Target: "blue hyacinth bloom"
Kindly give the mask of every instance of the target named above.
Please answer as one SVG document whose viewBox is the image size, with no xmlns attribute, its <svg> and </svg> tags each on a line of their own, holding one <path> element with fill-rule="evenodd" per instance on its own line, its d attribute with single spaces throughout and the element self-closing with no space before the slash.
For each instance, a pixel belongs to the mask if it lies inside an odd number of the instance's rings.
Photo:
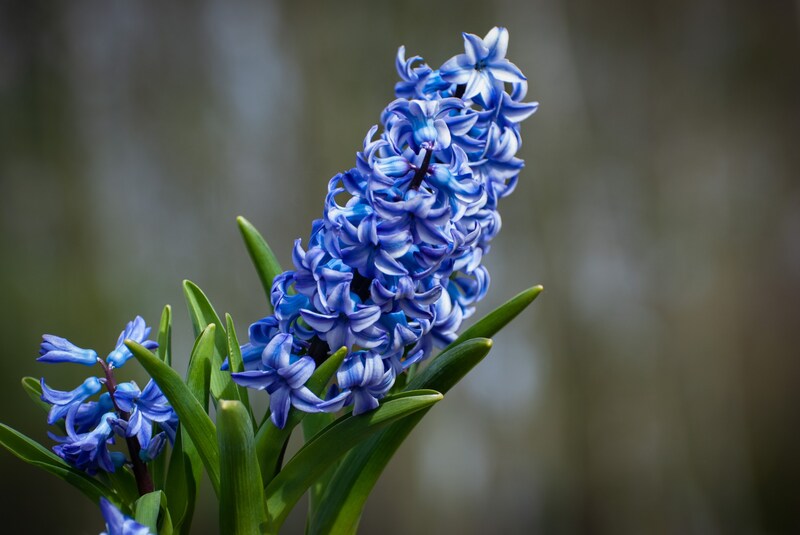
<svg viewBox="0 0 800 535">
<path fill-rule="evenodd" d="M 354 404 L 353 415 L 358 415 L 377 408 L 380 399 L 387 393 L 394 383 L 395 377 L 393 367 L 385 365 L 381 356 L 372 351 L 357 351 L 346 358 L 337 374 L 337 381 L 342 391 L 335 397 L 319 405 L 323 411 L 332 412 L 338 411 L 345 405 Z"/>
<path fill-rule="evenodd" d="M 117 425 L 123 430 L 126 437 L 137 437 L 142 448 L 148 448 L 153 437 L 153 424 L 157 423 L 172 443 L 177 432 L 178 418 L 168 401 L 155 382 L 151 379 L 143 390 L 139 390 L 135 382 L 128 382 L 117 385 L 114 398 L 120 410 L 128 414 L 128 421 L 118 420 Z M 157 455 L 157 450 L 153 456 Z M 163 440 L 160 441 L 163 446 Z M 150 453 L 153 453 L 152 447 Z"/>
<path fill-rule="evenodd" d="M 99 535 L 153 535 L 149 528 L 124 515 L 121 511 L 105 498 L 100 498 L 100 507 L 106 526 L 106 530 Z"/>
<path fill-rule="evenodd" d="M 40 357 L 36 359 L 41 362 L 56 363 L 69 362 L 91 366 L 97 363 L 97 354 L 94 350 L 81 348 L 61 337 L 45 334 L 40 347 Z"/>
<path fill-rule="evenodd" d="M 116 452 L 112 453 L 108 449 L 108 444 L 114 441 L 114 435 L 111 423 L 118 418 L 115 412 L 108 412 L 100 417 L 99 422 L 95 428 L 85 433 L 77 433 L 71 423 L 68 415 L 66 426 L 67 437 L 58 437 L 51 434 L 51 438 L 61 443 L 55 446 L 53 450 L 57 455 L 73 466 L 92 475 L 96 473 L 101 469 L 107 472 L 113 472 L 125 462 L 124 455 Z"/>
<path fill-rule="evenodd" d="M 114 430 L 126 438 L 136 437 L 140 447 L 140 456 L 144 461 L 151 460 L 160 452 L 167 440 L 174 441 L 178 419 L 167 400 L 153 380 L 141 392 L 134 382 L 115 385 L 113 370 L 122 365 L 133 356 L 124 345 L 124 340 L 131 339 L 150 349 L 157 347 L 156 342 L 147 339 L 151 330 L 139 316 L 129 323 L 118 338 L 116 347 L 107 357 L 108 364 L 97 358 L 96 351 L 79 348 L 65 339 L 49 335 L 44 335 L 39 360 L 47 362 L 75 362 L 83 364 L 99 364 L 104 370 L 105 378 L 89 377 L 78 387 L 71 391 L 61 391 L 50 388 L 41 378 L 42 400 L 52 405 L 47 422 L 52 425 L 62 419 L 66 436 L 49 435 L 59 443 L 52 449 L 57 455 L 76 468 L 94 474 L 100 470 L 112 472 L 127 461 L 123 453 L 109 451 L 108 445 L 114 443 Z M 161 432 L 154 435 L 153 423 L 159 425 Z M 107 385 L 107 392 L 101 393 L 103 385 Z M 95 401 L 89 399 L 99 394 Z"/>
<path fill-rule="evenodd" d="M 508 33 L 506 29 L 495 27 L 482 39 L 474 34 L 464 33 L 465 53 L 454 57 L 443 64 L 440 70 L 443 79 L 454 84 L 466 84 L 463 99 L 471 99 L 480 95 L 484 103 L 489 103 L 492 99 L 495 81 L 508 82 L 524 82 L 526 78 L 519 69 L 505 58 L 508 42 Z"/>
<path fill-rule="evenodd" d="M 282 429 L 285 425 L 291 405 L 304 412 L 319 412 L 317 405 L 323 402 L 304 385 L 315 370 L 314 360 L 307 356 L 302 357 L 292 354 L 292 336 L 287 334 L 277 334 L 263 350 L 261 369 L 236 373 L 232 373 L 233 381 L 243 386 L 268 391 L 270 399 L 271 420 L 275 426 Z"/>
<path fill-rule="evenodd" d="M 340 283 L 334 287 L 323 303 L 322 311 L 302 310 L 301 316 L 318 334 L 332 348 L 360 346 L 366 348 L 372 348 L 377 347 L 385 341 L 385 336 L 375 325 L 380 317 L 380 308 L 375 305 L 365 305 L 360 303 L 358 298 L 353 299 L 349 283 Z"/>
<path fill-rule="evenodd" d="M 89 377 L 78 387 L 70 392 L 66 392 L 52 389 L 47 386 L 43 377 L 40 381 L 42 392 L 41 399 L 46 402 L 52 405 L 47 421 L 51 425 L 67 415 L 70 410 L 78 410 L 82 402 L 100 391 L 102 387 L 101 381 L 95 377 Z"/>
<path fill-rule="evenodd" d="M 109 393 L 105 392 L 99 397 L 98 401 L 88 401 L 80 404 L 71 419 L 71 424 L 77 433 L 85 433 L 97 425 L 102 415 L 115 409 L 113 402 Z"/>
<path fill-rule="evenodd" d="M 124 345 L 124 340 L 129 339 L 142 345 L 149 350 L 157 349 L 158 345 L 155 341 L 147 340 L 152 329 L 146 325 L 144 319 L 137 315 L 136 318 L 127 324 L 125 328 L 119 336 L 115 349 L 107 356 L 106 361 L 115 368 L 119 368 L 133 356 L 129 349 Z"/>
<path fill-rule="evenodd" d="M 517 155 L 521 146 L 520 123 L 536 111 L 537 103 L 524 103 L 528 83 L 520 70 L 506 59 L 508 32 L 503 28 L 492 28 L 484 38 L 464 33 L 464 50 L 436 70 L 416 55 L 407 59 L 403 46 L 397 51 L 396 66 L 400 80 L 395 87 L 397 97 L 380 114 L 380 124 L 370 128 L 356 157 L 356 167 L 330 179 L 321 218 L 314 221 L 305 250 L 297 239 L 292 255 L 293 269 L 275 277 L 270 298 L 275 314 L 251 326 L 249 341 L 241 347 L 246 371 L 235 375 L 237 383 L 270 391 L 273 421 L 283 425 L 294 396 L 321 361 L 342 345 L 351 351 L 340 368 L 334 388 L 326 401 L 313 405 L 307 396 L 295 407 L 310 411 L 335 411 L 353 403 L 355 415 L 373 409 L 392 385 L 397 374 L 432 354 L 432 350 L 453 341 L 464 319 L 474 313 L 476 303 L 485 296 L 490 278 L 482 262 L 501 226 L 498 202 L 513 191 L 524 163 Z"/>
</svg>

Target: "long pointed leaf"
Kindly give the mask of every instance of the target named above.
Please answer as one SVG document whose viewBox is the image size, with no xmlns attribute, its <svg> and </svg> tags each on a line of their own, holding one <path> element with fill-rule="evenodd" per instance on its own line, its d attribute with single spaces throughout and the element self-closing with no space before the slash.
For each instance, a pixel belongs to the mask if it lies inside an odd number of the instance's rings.
<svg viewBox="0 0 800 535">
<path fill-rule="evenodd" d="M 241 352 L 232 317 L 226 313 L 227 351 L 228 349 L 230 372 L 239 372 L 244 371 L 244 365 Z M 247 388 L 234 383 L 237 393 L 237 397 L 243 404 L 249 415 L 253 419 L 252 411 L 249 400 L 249 396 Z"/>
<path fill-rule="evenodd" d="M 403 397 L 392 399 L 386 398 L 376 410 L 356 416 L 349 414 L 341 417 L 334 423 L 301 448 L 265 489 L 270 533 L 277 533 L 292 508 L 312 483 L 346 452 L 366 438 L 393 422 L 427 408 L 439 401 L 443 396 L 438 392 L 427 390 L 406 393 Z"/>
<path fill-rule="evenodd" d="M 240 215 L 237 219 L 238 225 L 247 249 L 263 287 L 271 312 L 272 308 L 270 297 L 273 281 L 275 277 L 283 272 L 279 263 L 266 241 L 250 222 Z"/>
<path fill-rule="evenodd" d="M 465 331 L 453 342 L 445 349 L 449 349 L 467 340 L 475 338 L 491 338 L 518 315 L 534 301 L 543 290 L 542 285 L 537 285 L 521 292 L 494 310 L 483 317 Z"/>
<path fill-rule="evenodd" d="M 323 494 L 337 467 L 337 463 L 333 463 L 331 467 L 310 486 L 308 493 L 308 520 L 312 519 L 318 508 Z M 311 440 L 334 421 L 334 415 L 329 413 L 317 413 L 315 414 L 307 414 L 302 421 L 303 435 L 306 443 Z"/>
<path fill-rule="evenodd" d="M 99 502 L 100 497 L 104 497 L 119 506 L 124 506 L 127 510 L 127 504 L 121 503 L 119 498 L 114 491 L 86 474 L 70 466 L 56 455 L 37 442 L 16 430 L 0 422 L 0 444 L 19 459 L 38 467 L 58 477 L 75 487 L 91 500 L 95 505 Z"/>
<path fill-rule="evenodd" d="M 156 352 L 157 356 L 169 366 L 172 366 L 172 350 L 171 346 L 172 330 L 172 324 L 171 309 L 170 305 L 166 305 L 163 310 L 160 321 L 158 335 L 157 334 L 158 347 Z M 166 450 L 160 455 L 159 455 L 148 464 L 156 490 L 163 490 L 165 483 L 165 479 L 167 471 L 167 462 L 168 456 Z M 153 430 L 154 435 L 160 431 L 156 425 Z"/>
<path fill-rule="evenodd" d="M 404 440 L 428 411 L 423 410 L 397 422 L 354 448 L 342 461 L 329 483 L 309 526 L 308 534 L 315 535 L 331 533 L 344 534 L 355 533 L 366 499 L 389 461 Z M 444 394 L 488 354 L 491 347 L 491 339 L 476 339 L 464 342 L 442 353 L 424 370 L 409 383 L 407 390 L 431 388 Z"/>
<path fill-rule="evenodd" d="M 256 435 L 256 447 L 263 481 L 266 486 L 279 471 L 283 452 L 293 430 L 304 418 L 308 414 L 292 407 L 289 412 L 286 423 L 283 429 L 277 428 L 268 418 L 263 422 Z M 347 347 L 342 347 L 321 364 L 307 382 L 306 385 L 315 395 L 320 396 L 330 380 L 339 368 L 347 353 Z"/>
<path fill-rule="evenodd" d="M 41 398 L 42 392 L 40 381 L 32 377 L 27 376 L 22 378 L 21 382 L 22 386 L 26 393 L 34 403 L 46 412 L 49 412 L 51 407 L 48 403 L 44 402 Z"/>
<path fill-rule="evenodd" d="M 118 468 L 112 473 L 101 472 L 96 475 L 110 488 L 114 489 L 121 499 L 127 503 L 133 503 L 139 498 L 139 492 L 135 477 L 129 467 Z"/>
<path fill-rule="evenodd" d="M 139 523 L 149 527 L 152 532 L 158 533 L 158 519 L 164 495 L 162 491 L 154 491 L 142 496 L 136 501 L 134 509 L 135 513 L 134 519 Z"/>
<path fill-rule="evenodd" d="M 172 364 L 172 345 L 171 341 L 172 335 L 172 313 L 170 305 L 166 305 L 163 310 L 160 323 L 157 341 L 158 343 L 157 354 L 161 360 L 171 367 Z"/>
<path fill-rule="evenodd" d="M 197 496 L 199 483 L 202 472 L 202 462 L 185 429 L 179 428 L 173 448 L 170 460 L 165 487 L 166 493 L 169 497 L 168 508 L 173 519 L 173 526 L 181 534 L 189 534 Z M 200 467 L 198 472 L 194 467 Z"/>
<path fill-rule="evenodd" d="M 184 293 L 191 318 L 195 336 L 199 336 L 200 332 L 210 324 L 215 324 L 217 328 L 215 339 L 215 350 L 211 359 L 211 391 L 215 400 L 222 399 L 237 399 L 235 385 L 232 381 L 229 373 L 220 369 L 227 354 L 227 335 L 223 323 L 206 296 L 198 286 L 191 281 L 185 280 L 183 283 Z"/>
<path fill-rule="evenodd" d="M 219 453 L 215 438 L 216 434 L 216 428 L 200 403 L 175 371 L 144 347 L 130 340 L 124 342 L 144 368 L 153 378 L 169 401 L 179 418 L 181 426 L 185 428 L 198 452 L 203 462 L 215 492 L 219 495 Z M 213 324 L 208 326 L 204 332 L 204 336 L 211 336 L 215 330 Z"/>
<path fill-rule="evenodd" d="M 221 487 L 219 507 L 220 531 L 223 535 L 247 535 L 261 533 L 265 519 L 263 486 L 257 459 L 251 418 L 249 412 L 240 401 L 221 400 L 217 414 L 217 434 L 221 463 L 220 469 Z"/>
<path fill-rule="evenodd" d="M 181 425 L 174 445 L 167 476 L 166 487 L 171 515 L 174 519 L 174 526 L 182 533 L 189 532 L 203 470 L 203 462 L 185 428 Z M 187 374 L 186 386 L 207 414 L 209 401 L 211 356 L 214 350 L 214 326 L 209 326 L 195 342 L 190 358 Z"/>
</svg>

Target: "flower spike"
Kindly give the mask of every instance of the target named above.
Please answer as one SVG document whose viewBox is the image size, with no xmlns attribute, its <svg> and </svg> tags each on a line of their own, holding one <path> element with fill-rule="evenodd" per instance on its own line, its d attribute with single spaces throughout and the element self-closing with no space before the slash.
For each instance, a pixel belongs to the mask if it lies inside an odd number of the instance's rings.
<svg viewBox="0 0 800 535">
<path fill-rule="evenodd" d="M 330 179 L 321 219 L 314 221 L 305 248 L 297 240 L 292 256 L 294 267 L 275 278 L 270 297 L 275 313 L 251 325 L 249 342 L 241 346 L 245 371 L 231 375 L 235 383 L 269 392 L 273 424 L 283 427 L 290 405 L 307 412 L 335 411 L 352 404 L 355 415 L 374 409 L 394 384 L 396 376 L 431 355 L 433 348 L 451 343 L 463 321 L 474 312 L 476 303 L 485 296 L 490 280 L 482 261 L 501 226 L 498 201 L 512 192 L 524 163 L 516 154 L 521 145 L 520 123 L 536 111 L 538 104 L 521 102 L 528 88 L 524 74 L 506 58 L 509 34 L 505 28 L 492 28 L 484 38 L 464 33 L 464 51 L 435 70 L 400 47 L 395 62 L 400 80 L 395 87 L 396 97 L 380 115 L 381 125 L 370 128 L 356 157 L 356 167 Z M 319 364 L 341 345 L 350 350 L 337 373 L 337 383 L 324 401 L 306 392 L 304 384 Z"/>
</svg>

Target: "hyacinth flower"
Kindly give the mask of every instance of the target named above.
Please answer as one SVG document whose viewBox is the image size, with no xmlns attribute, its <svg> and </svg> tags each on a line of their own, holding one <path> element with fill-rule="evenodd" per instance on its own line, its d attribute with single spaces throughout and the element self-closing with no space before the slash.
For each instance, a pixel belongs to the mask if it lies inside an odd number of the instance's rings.
<svg viewBox="0 0 800 535">
<path fill-rule="evenodd" d="M 370 411 L 388 393 L 397 376 L 452 341 L 463 321 L 474 313 L 476 303 L 485 296 L 491 279 L 481 260 L 501 227 L 497 201 L 511 192 L 524 162 L 515 156 L 521 144 L 518 124 L 534 112 L 538 104 L 522 102 L 528 83 L 519 69 L 505 58 L 509 33 L 503 28 L 494 28 L 483 38 L 464 33 L 465 51 L 432 70 L 418 55 L 406 60 L 404 47 L 399 49 L 396 64 L 401 81 L 395 87 L 397 98 L 380 114 L 382 125 L 370 128 L 356 157 L 356 167 L 331 178 L 321 220 L 312 223 L 312 232 L 305 248 L 297 240 L 292 257 L 295 268 L 276 277 L 270 293 L 275 313 L 252 324 L 249 342 L 241 347 L 247 372 L 235 373 L 232 380 L 243 386 L 270 390 L 254 381 L 257 353 L 263 351 L 261 373 L 273 378 L 275 367 L 267 363 L 268 338 L 293 339 L 293 358 L 303 361 L 307 378 L 338 347 L 345 346 L 350 354 L 342 363 L 335 387 L 323 402 L 308 407 L 307 412 L 334 411 L 354 404 L 354 414 Z M 281 389 L 280 412 L 273 422 L 284 424 L 287 402 Z"/>
<path fill-rule="evenodd" d="M 124 515 L 121 511 L 105 498 L 100 498 L 100 507 L 106 526 L 106 530 L 99 535 L 153 535 L 153 532 L 147 527 Z"/>
<path fill-rule="evenodd" d="M 115 370 L 123 366 L 133 355 L 124 343 L 125 340 L 134 341 L 149 349 L 155 349 L 158 343 L 148 339 L 151 330 L 138 315 L 122 331 L 113 350 L 104 359 L 100 359 L 94 350 L 80 348 L 63 338 L 44 334 L 38 360 L 47 363 L 73 363 L 99 366 L 103 373 L 102 377 L 90 377 L 72 391 L 59 391 L 48 386 L 43 377 L 40 381 L 41 399 L 51 406 L 47 423 L 52 425 L 62 420 L 65 436 L 49 433 L 57 443 L 52 450 L 67 463 L 91 475 L 101 472 L 114 472 L 125 464 L 131 465 L 141 490 L 153 489 L 145 463 L 151 461 L 160 453 L 167 441 L 174 442 L 178 421 L 177 416 L 156 383 L 151 380 L 142 392 L 134 382 L 116 383 Z M 116 444 L 116 438 L 122 438 L 128 448 L 128 455 L 108 448 Z M 153 434 L 154 424 L 162 430 Z"/>
<path fill-rule="evenodd" d="M 526 78 L 519 69 L 505 58 L 508 44 L 508 32 L 503 28 L 494 28 L 482 39 L 475 35 L 467 33 L 463 34 L 464 39 L 465 53 L 455 56 L 443 64 L 440 70 L 440 75 L 444 81 L 466 86 L 463 92 L 463 98 L 468 99 L 480 96 L 485 103 L 491 102 L 497 81 L 515 83 L 525 82 Z"/>
<path fill-rule="evenodd" d="M 523 102 L 528 85 L 520 71 L 506 59 L 507 30 L 494 27 L 484 39 L 465 33 L 465 51 L 435 69 L 401 47 L 395 61 L 399 77 L 393 98 L 379 116 L 380 124 L 369 128 L 351 168 L 330 178 L 319 219 L 312 222 L 308 239 L 294 241 L 291 270 L 282 270 L 263 237 L 242 217 L 238 223 L 272 311 L 251 325 L 241 345 L 231 316 L 220 318 L 206 295 L 191 281 L 183 283 L 195 338 L 184 380 L 172 366 L 171 308 L 165 307 L 155 341 L 141 316 L 128 323 L 105 358 L 56 335 L 44 335 L 38 361 L 99 366 L 99 372 L 71 390 L 57 390 L 50 381 L 24 378 L 23 387 L 47 413 L 47 422 L 54 426 L 52 453 L 20 433 L 0 423 L 0 444 L 22 459 L 65 480 L 101 506 L 108 534 L 189 533 L 201 483 L 207 480 L 218 498 L 221 534 L 277 533 L 300 497 L 309 494 L 306 534 L 355 534 L 367 496 L 396 449 L 425 413 L 490 351 L 492 336 L 536 298 L 541 286 L 524 291 L 459 335 L 462 325 L 487 293 L 491 279 L 483 260 L 501 227 L 499 203 L 514 190 L 524 163 L 516 154 L 521 146 L 520 123 L 534 112 L 538 104 Z M 117 371 L 134 358 L 150 376 L 142 389 L 135 381 L 118 382 Z M 251 404 L 249 389 L 267 393 L 270 407 L 260 416 Z M 287 444 L 301 423 L 305 444 L 288 458 Z"/>
<path fill-rule="evenodd" d="M 387 366 L 383 358 L 375 352 L 369 351 L 357 351 L 346 358 L 337 374 L 338 385 L 343 391 L 325 402 L 319 405 L 320 409 L 335 411 L 348 404 L 353 403 L 353 415 L 357 415 L 377 408 L 379 399 L 385 395 L 393 385 L 395 377 L 394 369 Z"/>
<path fill-rule="evenodd" d="M 246 371 L 232 374 L 235 381 L 242 385 L 267 391 L 270 395 L 270 405 L 272 422 L 281 429 L 285 424 L 289 409 L 293 406 L 306 412 L 318 412 L 318 406 L 322 401 L 304 385 L 314 371 L 314 363 L 310 357 L 300 357 L 292 354 L 293 341 L 291 335 L 281 334 L 274 337 L 264 349 L 262 366 L 260 370 Z"/>
</svg>

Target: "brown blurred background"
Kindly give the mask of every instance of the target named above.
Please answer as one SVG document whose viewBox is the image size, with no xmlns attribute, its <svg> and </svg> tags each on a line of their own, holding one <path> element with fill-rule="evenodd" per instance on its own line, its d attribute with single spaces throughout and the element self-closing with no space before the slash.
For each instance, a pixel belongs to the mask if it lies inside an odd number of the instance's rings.
<svg viewBox="0 0 800 535">
<path fill-rule="evenodd" d="M 55 388 L 72 389 L 87 371 L 35 363 L 41 333 L 58 333 L 85 347 L 109 351 L 123 325 L 137 313 L 155 324 L 165 302 L 175 307 L 178 368 L 185 367 L 191 340 L 179 282 L 188 277 L 205 289 L 219 310 L 232 312 L 242 337 L 248 324 L 266 312 L 262 294 L 236 230 L 235 215 L 243 214 L 262 230 L 286 266 L 293 238 L 307 236 L 312 218 L 319 217 L 328 177 L 352 166 L 363 137 L 392 95 L 395 50 L 401 43 L 436 66 L 462 50 L 461 30 L 483 35 L 494 24 L 510 28 L 509 56 L 530 79 L 529 99 L 541 101 L 540 111 L 523 126 L 525 168 L 516 193 L 501 205 L 505 227 L 488 259 L 494 285 L 479 314 L 536 282 L 547 288 L 538 302 L 497 338 L 491 357 L 433 411 L 390 466 L 367 505 L 361 533 L 799 533 L 800 512 L 800 176 L 800 8 L 797 2 L 539 0 L 528 2 L 265 2 L 259 3 L 5 2 L 0 6 L 0 282 L 1 296 L 0 420 L 47 442 L 45 420 L 18 386 L 21 375 L 46 376 Z M 98 533 L 103 525 L 98 509 L 70 487 L 2 452 L 0 458 L 1 525 L 32 533 Z M 198 511 L 195 533 L 215 533 L 216 514 L 210 505 Z M 301 532 L 302 513 L 286 531 Z"/>
</svg>

